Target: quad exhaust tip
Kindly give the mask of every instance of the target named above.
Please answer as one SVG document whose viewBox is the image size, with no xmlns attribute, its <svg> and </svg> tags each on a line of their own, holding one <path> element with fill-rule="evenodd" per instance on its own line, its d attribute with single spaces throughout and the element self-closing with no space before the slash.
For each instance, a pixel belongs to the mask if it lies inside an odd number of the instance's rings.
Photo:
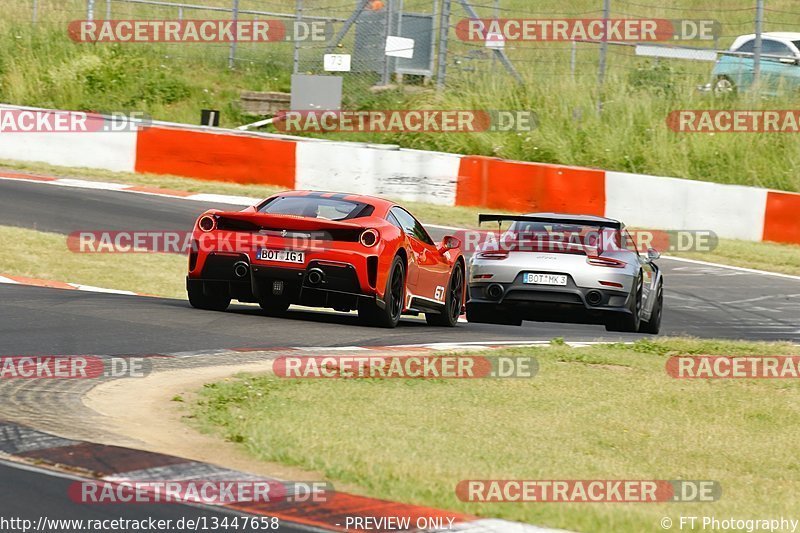
<svg viewBox="0 0 800 533">
<path fill-rule="evenodd" d="M 249 264 L 243 261 L 239 261 L 234 264 L 233 269 L 234 275 L 238 278 L 243 278 L 248 275 L 249 271 Z"/>
<path fill-rule="evenodd" d="M 486 293 L 488 297 L 494 300 L 500 300 L 504 293 L 504 289 L 501 285 L 497 284 L 491 284 L 486 288 Z"/>
<path fill-rule="evenodd" d="M 313 268 L 308 272 L 307 277 L 308 283 L 311 285 L 318 285 L 324 282 L 325 278 L 325 273 L 321 269 L 317 268 Z"/>
<path fill-rule="evenodd" d="M 591 305 L 595 306 L 601 303 L 603 298 L 602 293 L 596 290 L 590 290 L 586 296 L 587 302 Z"/>
</svg>

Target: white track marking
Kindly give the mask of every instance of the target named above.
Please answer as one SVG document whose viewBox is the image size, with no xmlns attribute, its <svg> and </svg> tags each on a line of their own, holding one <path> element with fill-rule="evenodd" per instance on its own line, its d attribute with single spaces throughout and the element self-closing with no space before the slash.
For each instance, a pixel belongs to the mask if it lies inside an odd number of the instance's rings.
<svg viewBox="0 0 800 533">
<path fill-rule="evenodd" d="M 766 271 L 741 267 L 727 265 L 703 261 L 664 255 L 662 259 L 706 266 L 727 269 L 751 274 L 771 276 L 794 280 L 795 281 L 800 281 L 800 276 L 796 276 L 787 274 Z"/>
</svg>

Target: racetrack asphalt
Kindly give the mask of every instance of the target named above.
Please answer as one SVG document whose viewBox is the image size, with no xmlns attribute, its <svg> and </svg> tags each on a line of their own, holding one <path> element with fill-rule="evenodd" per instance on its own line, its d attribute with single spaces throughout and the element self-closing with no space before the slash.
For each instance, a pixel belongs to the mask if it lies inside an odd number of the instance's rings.
<svg viewBox="0 0 800 533">
<path fill-rule="evenodd" d="M 191 309 L 187 301 L 51 289 L 13 285 L 0 285 L 0 354 L 118 354 L 159 353 L 220 348 L 307 346 L 356 346 L 454 342 L 545 340 L 560 336 L 571 341 L 606 340 L 631 340 L 642 336 L 607 333 L 602 326 L 525 322 L 522 327 L 462 324 L 453 329 L 429 327 L 420 319 L 405 319 L 394 331 L 359 326 L 355 316 L 294 307 L 282 318 L 265 317 L 257 307 L 233 304 L 228 312 L 220 313 Z M 665 278 L 665 310 L 661 334 L 749 340 L 785 340 L 800 342 L 800 280 L 663 258 L 660 262 Z M 10 225 L 66 234 L 78 230 L 189 230 L 197 216 L 207 208 L 237 209 L 242 207 L 114 191 L 73 188 L 0 179 L 0 225 Z M 433 226 L 431 233 L 438 239 L 447 231 Z"/>
</svg>

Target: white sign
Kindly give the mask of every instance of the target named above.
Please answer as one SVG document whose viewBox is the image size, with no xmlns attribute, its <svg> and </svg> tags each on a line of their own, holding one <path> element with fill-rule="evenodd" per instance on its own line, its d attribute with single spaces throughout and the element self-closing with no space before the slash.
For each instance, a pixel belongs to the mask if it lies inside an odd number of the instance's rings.
<svg viewBox="0 0 800 533">
<path fill-rule="evenodd" d="M 349 72 L 351 69 L 351 54 L 324 54 L 324 70 L 328 72 Z"/>
<path fill-rule="evenodd" d="M 394 36 L 388 36 L 386 41 L 385 52 L 385 56 L 397 57 L 409 59 L 413 58 L 415 42 L 413 39 Z"/>
</svg>

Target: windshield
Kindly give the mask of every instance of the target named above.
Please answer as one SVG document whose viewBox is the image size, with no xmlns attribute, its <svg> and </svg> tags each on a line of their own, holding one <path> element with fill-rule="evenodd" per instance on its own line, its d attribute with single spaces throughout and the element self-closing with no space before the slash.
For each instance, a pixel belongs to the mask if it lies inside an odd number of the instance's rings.
<svg viewBox="0 0 800 533">
<path fill-rule="evenodd" d="M 565 224 L 554 222 L 539 222 L 517 221 L 510 226 L 507 232 L 507 237 L 517 242 L 555 242 L 587 246 L 600 249 L 602 240 L 602 231 L 600 227 L 588 225 Z"/>
<path fill-rule="evenodd" d="M 289 196 L 276 198 L 263 205 L 259 211 L 262 213 L 299 216 L 310 218 L 317 218 L 338 221 L 363 216 L 367 216 L 371 206 L 361 203 L 334 198 L 315 196 Z"/>
</svg>

